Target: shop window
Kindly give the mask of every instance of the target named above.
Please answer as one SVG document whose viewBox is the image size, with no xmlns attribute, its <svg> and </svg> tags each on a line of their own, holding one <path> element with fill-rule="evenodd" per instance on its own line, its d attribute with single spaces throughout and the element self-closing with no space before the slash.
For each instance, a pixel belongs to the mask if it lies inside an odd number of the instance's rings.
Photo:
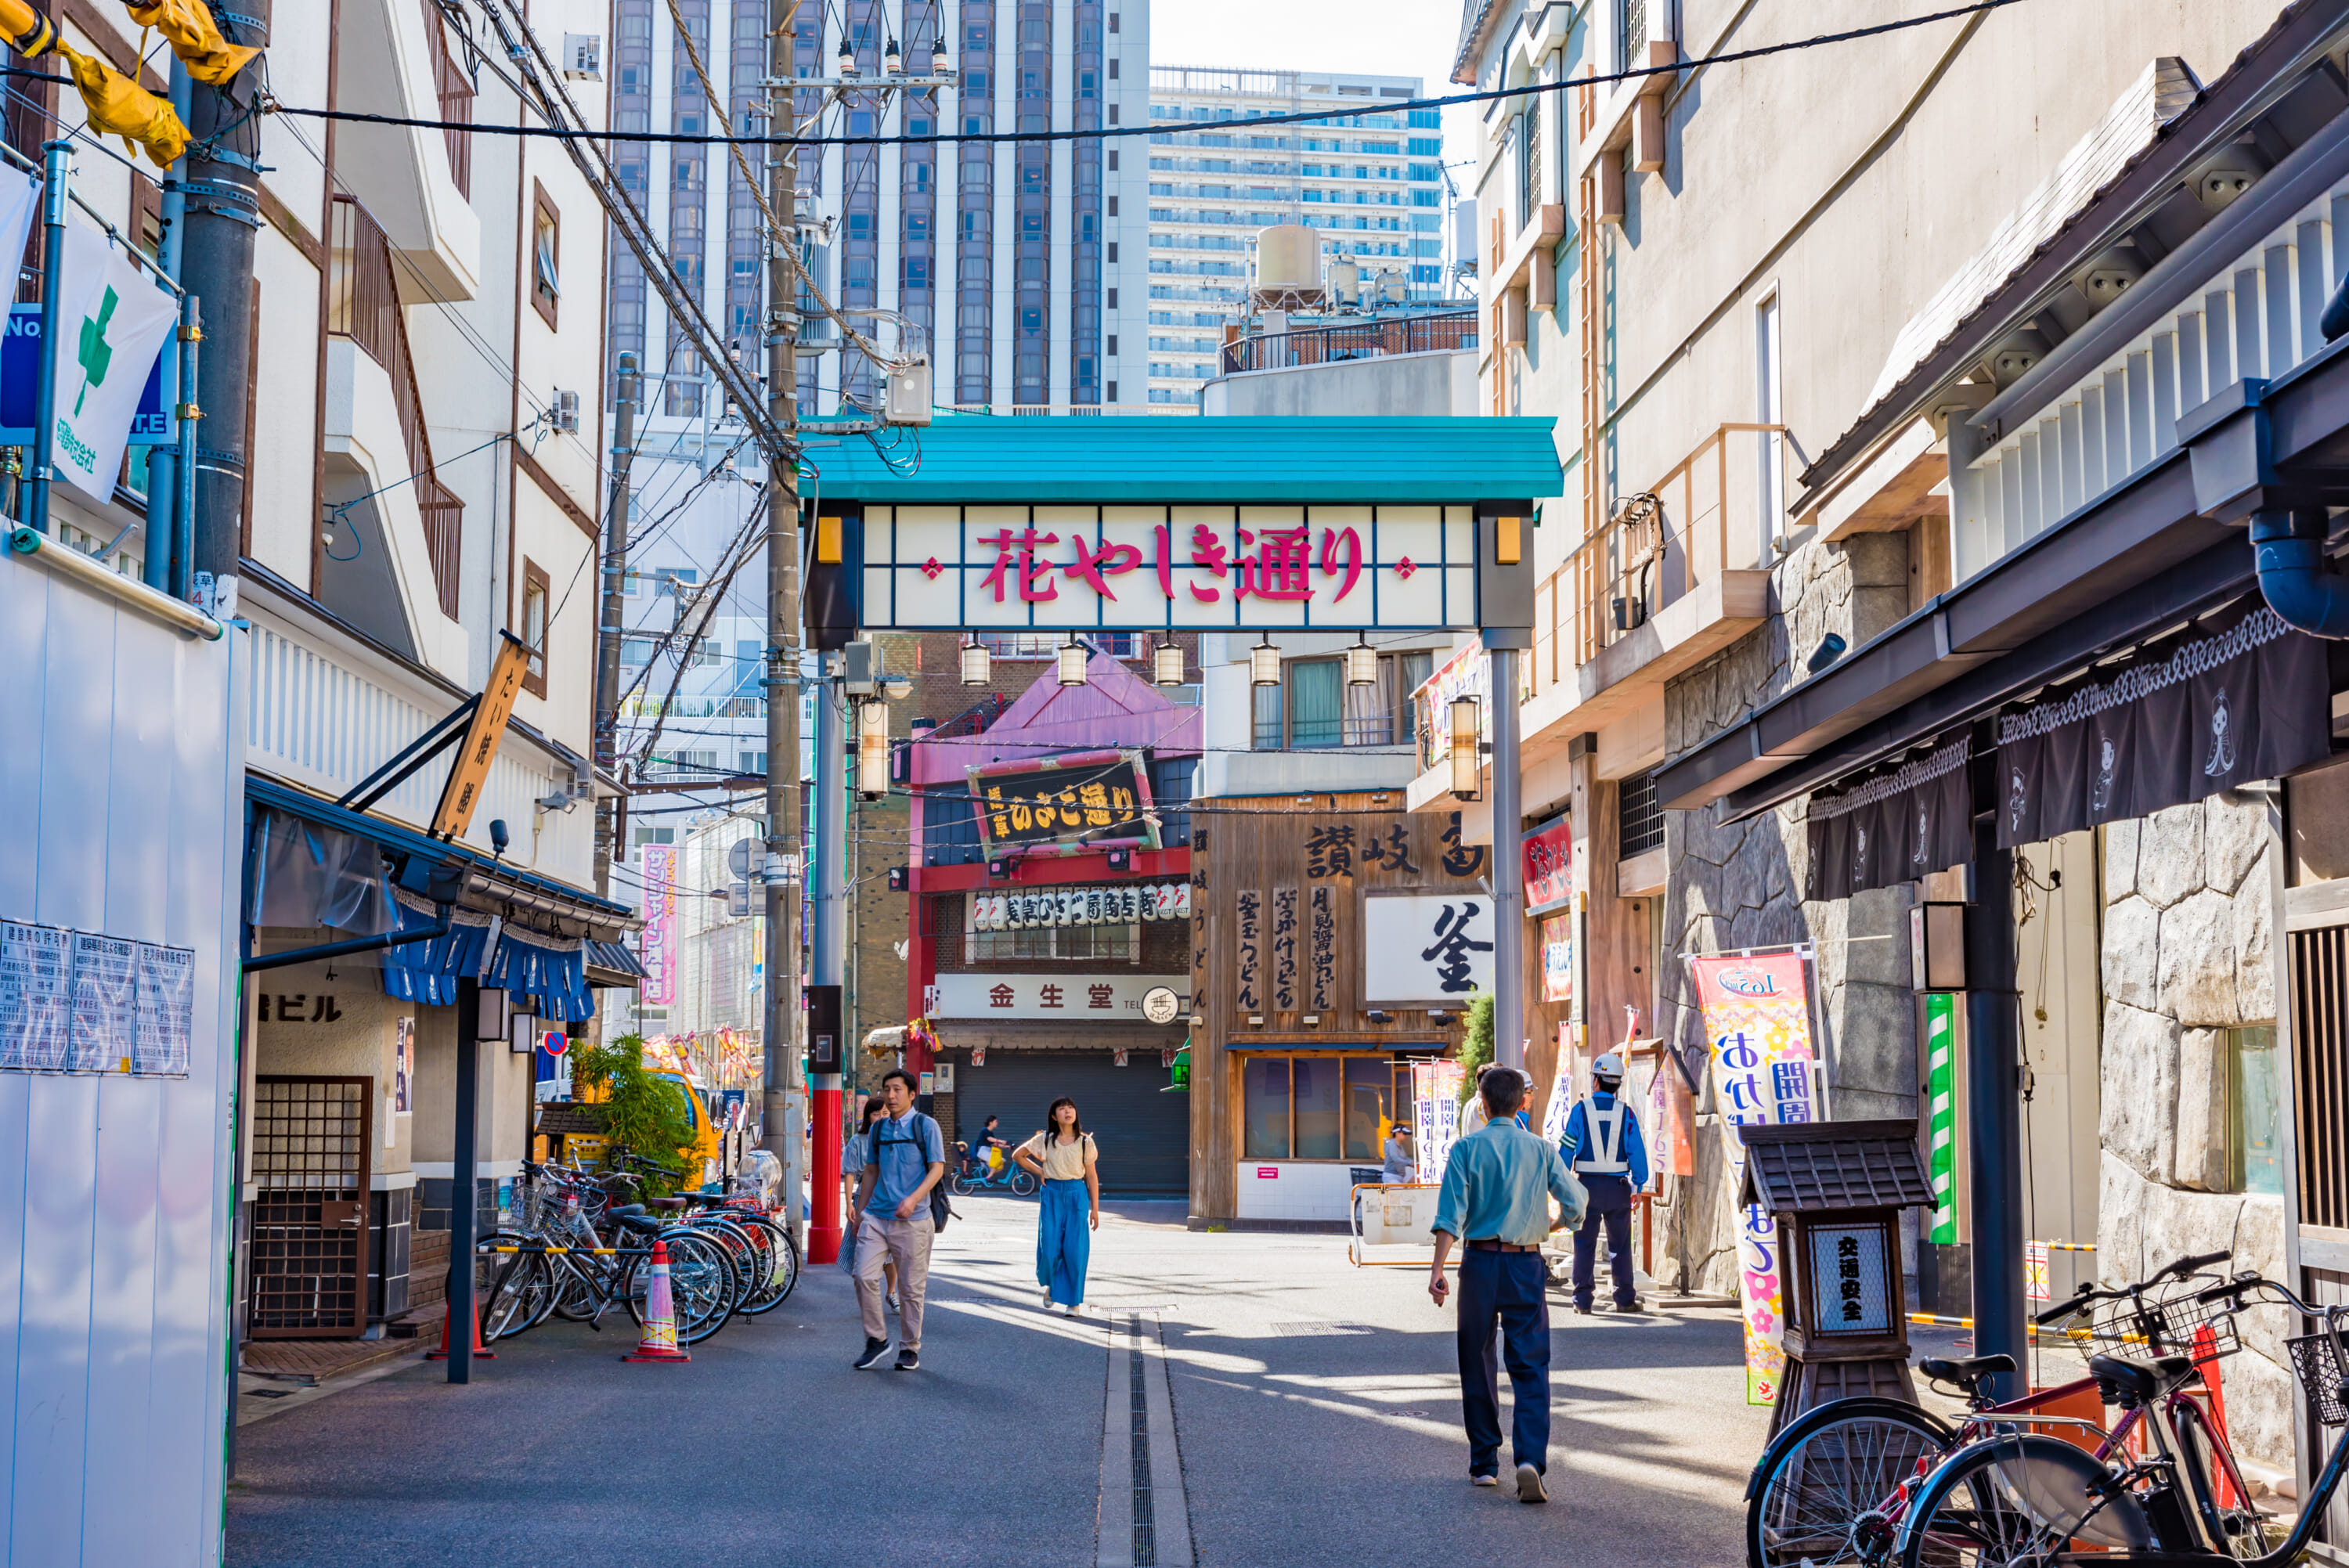
<svg viewBox="0 0 2349 1568">
<path fill-rule="evenodd" d="M 1381 656 L 1377 683 L 1366 687 L 1347 684 L 1342 661 L 1331 659 L 1284 659 L 1279 686 L 1254 687 L 1253 746 L 1257 749 L 1314 749 L 1409 744 L 1413 740 L 1413 691 L 1428 677 L 1432 655 L 1423 651 Z"/>
<path fill-rule="evenodd" d="M 965 931 L 964 955 L 967 962 L 1044 960 L 1136 962 L 1140 953 L 1140 928 L 1133 924 L 1087 926 L 1046 927 L 1008 931 Z"/>
<path fill-rule="evenodd" d="M 1242 1074 L 1245 1157 L 1251 1158 L 1369 1161 L 1381 1159 L 1387 1132 L 1410 1104 L 1410 1065 L 1381 1055 L 1250 1055 Z"/>
<path fill-rule="evenodd" d="M 2228 1190 L 2246 1193 L 2281 1196 L 2283 1189 L 2280 1068 L 2275 1029 L 2271 1025 L 2231 1028 L 2228 1032 Z"/>
</svg>

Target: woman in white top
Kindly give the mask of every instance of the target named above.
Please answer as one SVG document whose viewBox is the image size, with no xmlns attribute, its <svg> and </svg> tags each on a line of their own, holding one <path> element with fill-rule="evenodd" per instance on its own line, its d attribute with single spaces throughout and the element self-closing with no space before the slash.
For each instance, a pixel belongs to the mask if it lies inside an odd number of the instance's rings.
<svg viewBox="0 0 2349 1568">
<path fill-rule="evenodd" d="M 1095 1140 L 1082 1130 L 1074 1101 L 1065 1097 L 1053 1101 L 1048 1111 L 1047 1127 L 1016 1150 L 1014 1159 L 1041 1181 L 1037 1260 L 1038 1279 L 1047 1311 L 1057 1305 L 1071 1316 L 1077 1315 L 1083 1298 L 1090 1248 L 1090 1233 L 1099 1225 L 1099 1189 Z"/>
</svg>

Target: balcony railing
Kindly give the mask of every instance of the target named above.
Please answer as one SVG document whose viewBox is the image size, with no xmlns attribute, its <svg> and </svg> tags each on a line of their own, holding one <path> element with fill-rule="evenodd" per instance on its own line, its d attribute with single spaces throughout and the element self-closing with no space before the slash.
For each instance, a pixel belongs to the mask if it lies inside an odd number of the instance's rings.
<svg viewBox="0 0 2349 1568">
<path fill-rule="evenodd" d="M 1250 337 L 1222 347 L 1221 374 L 1322 365 L 1383 356 L 1475 348 L 1478 341 L 1476 312 L 1473 309 L 1320 326 Z"/>
<path fill-rule="evenodd" d="M 1723 572 L 1767 567 L 1767 531 L 1762 525 L 1772 446 L 1783 441 L 1785 426 L 1725 422 L 1646 491 L 1624 499 L 1600 531 L 1582 542 L 1537 590 L 1536 634 L 1530 685 L 1537 696 Z"/>
<path fill-rule="evenodd" d="M 437 479 L 397 288 L 389 243 L 382 230 L 354 198 L 336 197 L 330 232 L 328 332 L 348 338 L 388 373 L 403 439 L 407 474 L 384 477 L 386 487 L 402 479 L 412 480 L 441 610 L 451 619 L 459 618 L 463 503 Z"/>
</svg>

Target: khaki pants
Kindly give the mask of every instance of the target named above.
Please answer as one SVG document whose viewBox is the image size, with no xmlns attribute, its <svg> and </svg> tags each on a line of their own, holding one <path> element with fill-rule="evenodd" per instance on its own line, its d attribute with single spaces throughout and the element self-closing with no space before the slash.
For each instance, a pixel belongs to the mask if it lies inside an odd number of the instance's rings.
<svg viewBox="0 0 2349 1568">
<path fill-rule="evenodd" d="M 900 1220 L 868 1211 L 859 1230 L 854 1278 L 865 1336 L 878 1341 L 889 1337 L 885 1311 L 885 1261 L 895 1263 L 900 1300 L 900 1348 L 919 1351 L 927 1274 L 935 1228 L 926 1198 L 912 1220 Z"/>
</svg>

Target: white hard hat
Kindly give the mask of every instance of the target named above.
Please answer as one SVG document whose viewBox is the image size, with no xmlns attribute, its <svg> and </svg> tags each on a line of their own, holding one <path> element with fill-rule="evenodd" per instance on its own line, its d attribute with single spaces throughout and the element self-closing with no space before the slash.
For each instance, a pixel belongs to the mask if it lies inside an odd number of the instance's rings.
<svg viewBox="0 0 2349 1568">
<path fill-rule="evenodd" d="M 1610 1051 L 1603 1054 L 1593 1062 L 1591 1070 L 1594 1077 L 1610 1078 L 1619 1080 L 1624 1075 L 1625 1068 L 1621 1057 L 1616 1052 Z"/>
</svg>

